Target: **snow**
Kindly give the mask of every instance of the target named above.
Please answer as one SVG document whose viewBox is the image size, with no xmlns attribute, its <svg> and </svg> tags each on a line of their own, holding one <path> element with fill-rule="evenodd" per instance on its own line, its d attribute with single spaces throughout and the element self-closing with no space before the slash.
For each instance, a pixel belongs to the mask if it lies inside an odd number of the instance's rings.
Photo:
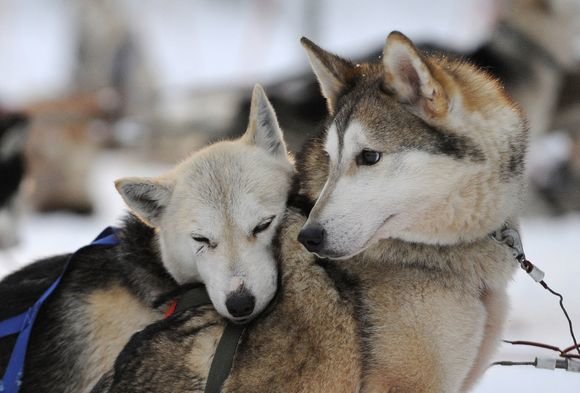
<svg viewBox="0 0 580 393">
<path fill-rule="evenodd" d="M 59 0 L 44 0 L 40 2 L 32 0 L 0 0 L 0 75 L 4 76 L 0 85 L 0 103 L 16 105 L 34 99 L 38 100 L 53 97 L 64 92 L 69 88 L 73 67 L 73 36 L 70 7 L 63 7 Z"/>
</svg>

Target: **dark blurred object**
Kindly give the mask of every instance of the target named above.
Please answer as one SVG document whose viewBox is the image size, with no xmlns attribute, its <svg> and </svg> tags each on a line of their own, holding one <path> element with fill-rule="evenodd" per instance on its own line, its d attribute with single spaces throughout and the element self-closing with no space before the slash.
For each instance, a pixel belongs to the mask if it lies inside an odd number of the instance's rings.
<svg viewBox="0 0 580 393">
<path fill-rule="evenodd" d="M 25 174 L 25 160 L 24 153 L 27 131 L 28 119 L 24 114 L 18 113 L 9 113 L 0 111 L 0 249 L 7 248 L 16 245 L 18 241 L 18 235 L 19 219 L 21 208 L 20 187 Z"/>
<path fill-rule="evenodd" d="M 530 171 L 532 184 L 550 204 L 555 213 L 563 213 L 574 210 L 580 211 L 580 69 L 575 73 L 567 74 L 562 85 L 562 89 L 552 127 L 555 131 L 540 142 L 541 154 L 545 161 L 540 168 L 534 168 Z M 547 151 L 554 151 L 548 157 Z"/>
</svg>

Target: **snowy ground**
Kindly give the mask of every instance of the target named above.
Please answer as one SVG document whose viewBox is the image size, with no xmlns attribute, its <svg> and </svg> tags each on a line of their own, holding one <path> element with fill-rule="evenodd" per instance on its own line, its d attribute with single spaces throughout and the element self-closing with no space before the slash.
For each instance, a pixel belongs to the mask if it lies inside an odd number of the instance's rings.
<svg viewBox="0 0 580 393">
<path fill-rule="evenodd" d="M 113 179 L 128 175 L 155 175 L 163 172 L 167 166 L 145 162 L 124 153 L 104 153 L 97 161 L 90 182 L 97 204 L 97 213 L 92 217 L 84 218 L 63 214 L 40 215 L 31 213 L 25 216 L 23 224 L 23 238 L 20 246 L 9 251 L 0 251 L 0 277 L 37 258 L 63 252 L 69 252 L 91 241 L 105 226 L 117 223 L 124 211 L 123 203 L 113 187 Z M 570 215 L 559 218 L 528 218 L 523 221 L 523 235 L 528 257 L 546 271 L 546 280 L 554 288 L 564 294 L 567 307 L 580 334 L 580 290 L 578 285 L 580 276 L 580 215 Z M 540 341 L 563 347 L 570 345 L 567 325 L 555 299 L 523 273 L 519 272 L 510 288 L 512 309 L 504 338 Z M 476 392 L 502 392 L 525 391 L 531 393 L 579 392 L 580 375 L 558 371 L 547 371 L 526 367 L 497 367 L 488 371 Z M 504 360 L 530 360 L 539 355 L 551 356 L 551 352 L 507 346 L 502 347 L 497 358 Z"/>
</svg>

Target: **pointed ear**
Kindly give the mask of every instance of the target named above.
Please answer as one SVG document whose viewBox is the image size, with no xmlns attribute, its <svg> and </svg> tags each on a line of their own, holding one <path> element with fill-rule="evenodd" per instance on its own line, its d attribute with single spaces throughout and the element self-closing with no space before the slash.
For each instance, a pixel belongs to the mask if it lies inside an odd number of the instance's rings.
<svg viewBox="0 0 580 393">
<path fill-rule="evenodd" d="M 29 118 L 22 114 L 11 114 L 0 119 L 0 159 L 7 159 L 19 154 L 23 153 L 27 139 Z"/>
<path fill-rule="evenodd" d="M 244 142 L 260 147 L 276 157 L 288 160 L 288 155 L 286 145 L 275 112 L 264 91 L 260 85 L 255 85 L 252 96 L 248 128 L 242 138 Z"/>
<path fill-rule="evenodd" d="M 130 209 L 142 220 L 148 225 L 154 227 L 159 227 L 161 217 L 170 200 L 173 190 L 173 186 L 167 182 L 152 178 L 127 177 L 115 181 L 115 186 Z"/>
<path fill-rule="evenodd" d="M 317 78 L 323 95 L 326 99 L 328 108 L 331 114 L 335 112 L 337 99 L 344 91 L 354 74 L 354 67 L 352 63 L 324 50 L 305 37 L 301 37 L 301 43 L 306 51 L 311 67 Z"/>
<path fill-rule="evenodd" d="M 448 97 L 441 84 L 435 78 L 428 65 L 410 40 L 398 31 L 389 34 L 383 52 L 383 62 L 385 73 L 385 84 L 387 88 L 395 92 L 400 101 L 411 105 L 422 114 L 432 117 L 442 115 L 448 110 Z"/>
</svg>

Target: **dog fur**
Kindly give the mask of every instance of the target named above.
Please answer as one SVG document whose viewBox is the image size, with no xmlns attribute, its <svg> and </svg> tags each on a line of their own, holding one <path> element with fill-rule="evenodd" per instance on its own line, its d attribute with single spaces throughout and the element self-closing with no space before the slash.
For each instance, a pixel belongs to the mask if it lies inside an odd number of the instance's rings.
<svg viewBox="0 0 580 393">
<path fill-rule="evenodd" d="M 506 312 L 506 286 L 516 267 L 509 249 L 489 237 L 490 232 L 514 221 L 522 190 L 527 131 L 522 115 L 497 81 L 471 65 L 422 54 L 399 32 L 388 37 L 381 63 L 355 65 L 325 51 L 309 41 L 303 41 L 331 113 L 325 133 L 310 141 L 297 158 L 297 183 L 277 240 L 281 274 L 280 294 L 272 311 L 250 323 L 239 347 L 223 392 L 468 392 L 481 375 L 498 343 Z M 224 323 L 213 311 L 198 308 L 153 325 L 135 335 L 93 393 L 203 391 L 208 369 Z M 319 258 L 305 251 L 297 240 L 300 232 L 315 221 L 327 228 L 327 245 L 316 252 L 342 260 Z M 355 157 L 364 147 L 382 151 L 382 166 L 359 168 Z M 382 200 L 400 207 L 401 220 L 387 220 L 374 231 L 363 227 L 389 214 Z M 406 176 L 406 182 L 388 183 L 398 176 Z"/>
</svg>

